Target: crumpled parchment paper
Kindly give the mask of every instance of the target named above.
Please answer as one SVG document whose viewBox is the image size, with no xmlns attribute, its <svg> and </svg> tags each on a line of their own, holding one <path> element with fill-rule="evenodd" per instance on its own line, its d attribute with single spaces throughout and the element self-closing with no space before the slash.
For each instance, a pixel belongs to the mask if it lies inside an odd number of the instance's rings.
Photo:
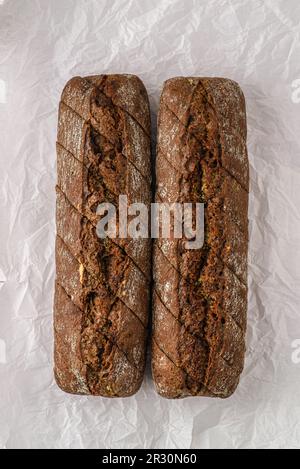
<svg viewBox="0 0 300 469">
<path fill-rule="evenodd" d="M 296 0 L 98 0 L 0 0 L 0 202 L 1 206 L 0 245 L 0 448 L 279 448 L 300 446 L 300 212 L 300 47 L 299 42 L 300 2 Z M 143 387 L 137 395 L 124 400 L 71 396 L 60 391 L 54 381 L 52 371 L 52 317 L 54 269 L 56 155 L 55 146 L 58 102 L 64 84 L 72 76 L 124 71 L 139 74 L 149 91 L 153 120 L 156 114 L 163 80 L 176 75 L 225 76 L 239 82 L 246 96 L 248 116 L 248 144 L 251 172 L 249 276 L 249 302 L 246 364 L 238 390 L 229 400 L 190 398 L 178 401 L 164 400 L 156 395 L 148 368 Z"/>
</svg>

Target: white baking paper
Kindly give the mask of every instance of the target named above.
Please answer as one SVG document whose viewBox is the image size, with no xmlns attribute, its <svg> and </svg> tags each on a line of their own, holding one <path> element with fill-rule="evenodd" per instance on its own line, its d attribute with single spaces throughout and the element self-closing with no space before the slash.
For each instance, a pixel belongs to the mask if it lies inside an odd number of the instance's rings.
<svg viewBox="0 0 300 469">
<path fill-rule="evenodd" d="M 0 448 L 295 448 L 300 446 L 300 92 L 300 2 L 296 0 L 75 0 L 0 0 L 0 202 L 1 206 L 0 243 Z M 190 398 L 178 401 L 161 399 L 154 391 L 149 368 L 141 391 L 135 396 L 124 400 L 71 396 L 60 391 L 54 382 L 52 357 L 53 343 L 52 320 L 54 269 L 56 157 L 55 148 L 58 102 L 64 84 L 73 75 L 125 72 L 139 74 L 148 89 L 154 122 L 163 80 L 173 76 L 225 76 L 239 82 L 246 96 L 248 116 L 248 143 L 251 172 L 249 278 L 249 315 L 246 364 L 238 390 L 229 400 Z"/>
</svg>

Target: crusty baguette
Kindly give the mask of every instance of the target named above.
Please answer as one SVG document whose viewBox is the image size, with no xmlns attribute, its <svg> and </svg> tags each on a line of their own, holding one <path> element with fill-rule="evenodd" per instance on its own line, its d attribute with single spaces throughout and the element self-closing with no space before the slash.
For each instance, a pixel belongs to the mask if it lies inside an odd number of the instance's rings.
<svg viewBox="0 0 300 469">
<path fill-rule="evenodd" d="M 223 78 L 172 78 L 165 83 L 161 97 L 158 121 L 158 136 L 156 170 L 156 202 L 205 202 L 205 242 L 202 248 L 197 250 L 185 250 L 184 240 L 157 239 L 154 248 L 154 266 L 152 365 L 154 381 L 159 394 L 168 398 L 176 398 L 199 395 L 225 398 L 232 394 L 238 383 L 244 360 L 247 300 L 248 192 L 249 177 L 246 144 L 246 118 L 244 97 L 237 83 Z"/>
<path fill-rule="evenodd" d="M 96 232 L 97 217 L 96 210 L 99 202 L 111 202 L 117 207 L 119 194 L 128 195 L 128 203 L 141 202 L 149 205 L 151 201 L 150 148 L 150 117 L 147 93 L 141 81 L 134 75 L 103 75 L 83 78 L 77 76 L 68 82 L 62 94 L 59 110 L 57 149 L 57 199 L 56 280 L 54 311 L 55 345 L 55 376 L 58 384 L 65 392 L 113 397 L 123 397 L 131 395 L 137 391 L 142 381 L 145 363 L 145 349 L 149 294 L 151 245 L 149 239 L 98 239 Z"/>
</svg>

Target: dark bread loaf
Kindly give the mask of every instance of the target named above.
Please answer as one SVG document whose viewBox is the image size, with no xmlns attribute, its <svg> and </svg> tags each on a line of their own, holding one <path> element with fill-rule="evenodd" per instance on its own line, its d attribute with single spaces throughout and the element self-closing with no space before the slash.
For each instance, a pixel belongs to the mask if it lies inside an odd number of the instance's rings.
<svg viewBox="0 0 300 469">
<path fill-rule="evenodd" d="M 151 251 L 150 239 L 98 239 L 96 232 L 97 215 L 96 210 L 99 203 L 110 202 L 118 207 L 118 195 L 123 194 L 128 195 L 128 203 L 141 202 L 149 205 L 151 201 L 150 160 L 150 117 L 147 93 L 142 83 L 135 75 L 104 75 L 84 78 L 76 77 L 68 82 L 62 94 L 59 110 L 57 153 L 57 169 L 58 173 L 57 196 L 56 283 L 54 309 L 55 344 L 55 376 L 58 384 L 65 392 L 113 397 L 122 397 L 131 395 L 137 391 L 142 381 L 145 363 L 145 349 L 148 314 Z"/>
<path fill-rule="evenodd" d="M 202 395 L 226 398 L 233 393 L 238 383 L 244 360 L 247 300 L 248 194 L 248 162 L 246 144 L 246 118 L 244 97 L 237 83 L 223 78 L 179 78 L 169 79 L 164 85 L 161 97 L 158 121 L 158 139 L 156 169 L 156 202 L 204 202 L 205 242 L 200 250 L 186 250 L 182 239 L 157 239 L 154 246 L 154 267 L 152 365 L 154 379 L 159 394 L 168 398 Z"/>
</svg>

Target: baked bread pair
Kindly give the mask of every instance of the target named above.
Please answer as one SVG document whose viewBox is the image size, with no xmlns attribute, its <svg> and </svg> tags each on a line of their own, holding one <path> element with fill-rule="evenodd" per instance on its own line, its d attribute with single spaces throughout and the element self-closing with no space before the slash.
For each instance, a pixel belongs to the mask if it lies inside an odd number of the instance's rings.
<svg viewBox="0 0 300 469">
<path fill-rule="evenodd" d="M 152 195 L 151 186 L 150 119 L 148 95 L 140 79 L 132 75 L 103 75 L 71 79 L 63 91 L 59 108 L 57 148 L 57 202 L 56 275 L 54 309 L 55 349 L 55 377 L 60 388 L 69 393 L 98 395 L 108 397 L 127 397 L 137 392 L 143 380 L 150 301 L 152 295 L 152 371 L 157 390 L 164 397 L 206 396 L 227 397 L 236 389 L 244 360 L 247 299 L 248 191 L 248 162 L 246 146 L 246 118 L 244 97 L 238 85 L 230 80 L 219 78 L 174 78 L 165 82 L 160 102 L 157 145 L 155 201 L 162 203 L 204 203 L 205 230 L 203 246 L 199 249 L 186 249 L 184 239 L 158 237 L 152 243 L 150 238 L 100 238 L 96 232 L 99 204 L 109 202 L 118 208 L 119 195 L 127 195 L 128 204 L 142 202 L 150 210 Z"/>
</svg>

